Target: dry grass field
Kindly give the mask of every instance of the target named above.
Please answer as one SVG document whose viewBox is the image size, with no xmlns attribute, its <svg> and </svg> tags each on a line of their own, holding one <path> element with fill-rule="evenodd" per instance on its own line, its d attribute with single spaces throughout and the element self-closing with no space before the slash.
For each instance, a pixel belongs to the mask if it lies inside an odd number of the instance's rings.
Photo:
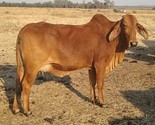
<svg viewBox="0 0 155 125">
<path fill-rule="evenodd" d="M 47 81 L 37 80 L 32 89 L 30 100 L 30 104 L 33 115 L 27 118 L 22 114 L 13 115 L 10 109 L 12 103 L 15 86 L 16 67 L 15 54 L 15 47 L 17 35 L 21 28 L 28 23 L 44 21 L 56 24 L 83 24 L 88 22 L 94 14 L 99 13 L 106 15 L 110 20 L 115 21 L 119 20 L 126 13 L 115 13 L 111 10 L 101 10 L 92 9 L 94 10 L 76 9 L 64 9 L 42 8 L 8 8 L 2 7 L 0 10 L 0 125 L 51 125 L 49 124 L 58 125 L 155 125 L 155 11 L 151 10 L 128 10 L 127 13 L 134 14 L 138 20 L 148 31 L 150 36 L 148 40 L 144 40 L 140 35 L 137 36 L 139 41 L 139 46 L 135 48 L 131 48 L 126 51 L 124 62 L 115 68 L 113 71 L 106 75 L 104 92 L 107 104 L 104 108 L 102 108 L 89 102 L 88 95 L 89 97 L 89 83 L 87 70 L 80 70 L 75 72 L 68 77 L 62 78 L 58 78 L 47 74 Z"/>
</svg>

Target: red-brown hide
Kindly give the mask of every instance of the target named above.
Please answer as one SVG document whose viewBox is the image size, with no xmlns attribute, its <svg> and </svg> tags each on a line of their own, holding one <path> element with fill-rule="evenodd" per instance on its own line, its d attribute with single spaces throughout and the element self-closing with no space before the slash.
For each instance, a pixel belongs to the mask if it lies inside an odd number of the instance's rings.
<svg viewBox="0 0 155 125">
<path fill-rule="evenodd" d="M 89 68 L 90 90 L 90 97 L 92 101 L 96 101 L 95 89 L 95 85 L 97 82 L 98 91 L 98 95 L 100 104 L 106 104 L 103 95 L 103 83 L 104 77 L 106 70 L 109 71 L 115 66 L 122 61 L 124 56 L 124 52 L 128 47 L 129 42 L 136 41 L 136 31 L 137 31 L 146 38 L 148 36 L 147 32 L 143 26 L 138 23 L 135 17 L 131 15 L 127 15 L 123 16 L 121 20 L 116 22 L 112 22 L 102 15 L 96 14 L 87 24 L 81 25 L 71 25 L 53 24 L 42 22 L 29 24 L 22 28 L 18 35 L 16 47 L 17 71 L 17 76 L 16 89 L 13 106 L 15 113 L 19 112 L 19 106 L 20 102 L 21 92 L 23 93 L 23 109 L 25 114 L 28 115 L 30 114 L 29 101 L 30 89 L 34 82 L 36 76 L 39 71 L 49 72 L 53 74 L 58 76 L 62 76 L 66 75 L 72 71 L 83 68 Z"/>
</svg>

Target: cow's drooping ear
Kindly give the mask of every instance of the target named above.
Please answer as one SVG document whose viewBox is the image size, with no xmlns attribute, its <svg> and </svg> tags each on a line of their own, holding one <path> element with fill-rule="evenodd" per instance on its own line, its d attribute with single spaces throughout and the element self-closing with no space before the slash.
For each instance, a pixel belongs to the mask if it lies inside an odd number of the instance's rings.
<svg viewBox="0 0 155 125">
<path fill-rule="evenodd" d="M 119 29 L 113 29 L 110 33 L 109 37 L 109 41 L 111 41 L 115 39 L 120 33 L 121 32 L 121 28 L 117 28 Z"/>
<path fill-rule="evenodd" d="M 109 34 L 108 39 L 110 41 L 114 40 L 120 33 L 121 32 L 120 23 L 119 21 L 112 29 Z"/>
<path fill-rule="evenodd" d="M 137 23 L 137 29 L 138 33 L 144 37 L 146 39 L 148 39 L 148 35 L 149 36 L 147 31 L 141 24 Z"/>
</svg>

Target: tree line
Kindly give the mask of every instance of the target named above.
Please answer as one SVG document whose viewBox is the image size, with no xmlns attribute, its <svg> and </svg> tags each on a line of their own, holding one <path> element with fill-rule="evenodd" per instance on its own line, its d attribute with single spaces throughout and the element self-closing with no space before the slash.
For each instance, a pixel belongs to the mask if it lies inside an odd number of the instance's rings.
<svg viewBox="0 0 155 125">
<path fill-rule="evenodd" d="M 98 0 L 93 0 L 93 2 L 89 2 L 85 3 L 85 0 L 83 0 L 83 3 L 74 3 L 69 0 L 55 0 L 52 2 L 53 1 L 46 2 L 40 3 L 42 2 L 32 3 L 28 3 L 24 2 L 18 3 L 8 2 L 4 2 L 4 1 L 0 3 L 0 6 L 3 7 L 42 7 L 57 8 L 95 8 L 93 9 L 98 8 L 112 8 L 110 7 L 114 6 L 114 2 L 110 0 L 103 0 L 103 2 L 102 2 Z"/>
</svg>

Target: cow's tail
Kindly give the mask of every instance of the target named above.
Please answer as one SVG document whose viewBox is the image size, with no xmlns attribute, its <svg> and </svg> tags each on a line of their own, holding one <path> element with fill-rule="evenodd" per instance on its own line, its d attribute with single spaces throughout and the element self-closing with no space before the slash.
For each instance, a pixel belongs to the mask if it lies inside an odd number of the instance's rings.
<svg viewBox="0 0 155 125">
<path fill-rule="evenodd" d="M 26 69 L 23 58 L 22 52 L 20 47 L 21 41 L 20 35 L 19 37 L 18 35 L 16 46 L 16 55 L 17 69 L 16 84 L 16 89 L 20 94 L 22 90 L 22 83 L 25 76 L 26 70 Z"/>
</svg>

